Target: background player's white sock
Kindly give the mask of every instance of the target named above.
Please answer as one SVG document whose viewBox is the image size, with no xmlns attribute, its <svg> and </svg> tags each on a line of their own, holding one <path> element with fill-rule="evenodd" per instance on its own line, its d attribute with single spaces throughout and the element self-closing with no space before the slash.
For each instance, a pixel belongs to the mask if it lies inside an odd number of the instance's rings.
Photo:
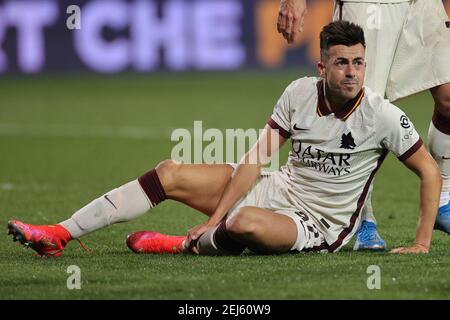
<svg viewBox="0 0 450 320">
<path fill-rule="evenodd" d="M 447 204 L 450 199 L 449 191 L 450 193 L 450 120 L 445 118 L 436 111 L 435 111 L 432 122 L 430 124 L 428 135 L 428 143 L 431 154 L 437 163 L 440 169 L 443 181 L 441 193 L 440 207 Z"/>
<path fill-rule="evenodd" d="M 450 201 L 450 196 L 449 192 L 450 188 L 450 179 L 448 178 L 444 179 L 443 178 L 442 190 L 440 198 L 440 202 L 439 207 L 441 207 L 447 205 Z"/>
<path fill-rule="evenodd" d="M 122 222 L 129 221 L 142 215 L 162 201 L 166 199 L 166 196 L 155 170 L 151 170 L 137 180 L 132 181 L 118 188 L 117 188 L 94 200 L 73 214 L 69 219 L 59 223 L 68 230 L 73 238 L 77 238 L 112 224 Z"/>
<path fill-rule="evenodd" d="M 376 224 L 376 220 L 374 214 L 371 200 L 373 188 L 373 181 L 370 187 L 368 194 L 367 199 L 361 213 L 361 221 L 366 220 L 366 221 L 370 221 Z"/>
</svg>

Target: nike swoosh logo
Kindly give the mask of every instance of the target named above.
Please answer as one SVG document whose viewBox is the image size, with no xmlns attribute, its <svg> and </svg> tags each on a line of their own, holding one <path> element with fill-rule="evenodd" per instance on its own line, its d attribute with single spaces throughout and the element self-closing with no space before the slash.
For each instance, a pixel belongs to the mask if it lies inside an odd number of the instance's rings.
<svg viewBox="0 0 450 320">
<path fill-rule="evenodd" d="M 442 159 L 445 160 L 450 160 L 450 157 L 448 157 L 442 156 Z"/>
<path fill-rule="evenodd" d="M 293 128 L 294 130 L 305 131 L 310 130 L 307 128 L 301 128 L 297 127 L 297 126 L 295 123 Z"/>
<path fill-rule="evenodd" d="M 104 197 L 110 204 L 111 202 L 111 204 L 117 211 L 117 208 L 113 202 L 107 197 L 110 195 L 106 194 L 108 195 L 104 195 Z"/>
</svg>

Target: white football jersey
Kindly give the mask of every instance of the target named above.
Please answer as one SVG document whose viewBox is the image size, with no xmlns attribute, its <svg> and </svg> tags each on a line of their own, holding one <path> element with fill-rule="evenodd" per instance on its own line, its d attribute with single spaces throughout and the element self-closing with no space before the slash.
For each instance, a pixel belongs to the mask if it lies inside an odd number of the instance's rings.
<svg viewBox="0 0 450 320">
<path fill-rule="evenodd" d="M 278 101 L 268 124 L 286 138 L 290 138 L 292 145 L 287 164 L 280 169 L 289 187 L 287 198 L 295 199 L 300 211 L 306 211 L 323 234 L 326 241 L 320 249 L 334 251 L 349 241 L 359 225 L 360 212 L 364 205 L 371 181 L 388 152 L 392 151 L 402 162 L 419 149 L 423 143 L 411 122 L 401 110 L 367 88 L 363 88 L 353 100 L 349 102 L 344 111 L 332 114 L 325 103 L 323 84 L 323 80 L 315 77 L 305 77 L 295 81 L 288 86 Z"/>
</svg>

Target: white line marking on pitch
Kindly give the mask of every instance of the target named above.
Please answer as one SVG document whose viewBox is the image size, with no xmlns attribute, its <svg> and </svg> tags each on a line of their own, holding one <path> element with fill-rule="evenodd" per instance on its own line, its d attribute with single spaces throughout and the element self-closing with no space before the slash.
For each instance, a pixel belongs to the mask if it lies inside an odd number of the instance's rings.
<svg viewBox="0 0 450 320">
<path fill-rule="evenodd" d="M 0 136 L 28 136 L 61 137 L 73 137 L 116 138 L 139 139 L 170 139 L 171 133 L 173 129 L 167 128 L 142 127 L 128 126 L 85 125 L 53 124 L 46 125 L 44 124 L 16 124 L 0 123 Z"/>
<path fill-rule="evenodd" d="M 15 185 L 11 183 L 0 183 L 0 189 L 6 191 L 10 191 L 15 189 Z"/>
</svg>

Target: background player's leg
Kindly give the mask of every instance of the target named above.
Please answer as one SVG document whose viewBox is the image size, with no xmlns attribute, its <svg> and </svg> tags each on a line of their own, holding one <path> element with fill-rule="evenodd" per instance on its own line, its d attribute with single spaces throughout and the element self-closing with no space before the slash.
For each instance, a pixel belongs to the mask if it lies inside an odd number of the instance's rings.
<svg viewBox="0 0 450 320">
<path fill-rule="evenodd" d="M 282 253 L 290 251 L 296 242 L 297 238 L 297 225 L 290 217 L 257 207 L 247 206 L 240 209 L 235 215 L 223 222 L 216 228 L 208 232 L 201 236 L 198 242 L 199 254 L 221 255 L 219 254 L 239 254 L 247 247 L 254 252 L 267 254 L 274 253 Z"/>
<path fill-rule="evenodd" d="M 359 227 L 356 233 L 356 240 L 354 246 L 354 250 L 363 250 L 382 251 L 386 249 L 386 243 L 378 233 L 377 228 L 376 221 L 371 201 L 372 195 L 373 186 L 374 182 L 373 181 L 366 201 L 361 214 L 361 222 Z"/>
<path fill-rule="evenodd" d="M 430 152 L 437 163 L 440 169 L 443 181 L 441 195 L 439 213 L 436 222 L 436 228 L 444 231 L 450 234 L 450 194 L 449 196 L 450 190 L 450 83 L 449 83 L 433 88 L 430 90 L 435 101 L 435 109 L 432 120 L 429 127 L 428 138 Z"/>
<path fill-rule="evenodd" d="M 173 199 L 184 203 L 208 215 L 213 212 L 227 183 L 230 179 L 233 168 L 228 165 L 195 165 L 181 164 L 171 160 L 167 160 L 162 162 L 155 168 L 137 179 L 111 191 L 91 202 L 76 212 L 68 219 L 60 224 L 68 230 L 73 238 L 77 238 L 99 229 L 115 223 L 129 221 L 142 215 L 161 202 L 167 199 Z"/>
</svg>

